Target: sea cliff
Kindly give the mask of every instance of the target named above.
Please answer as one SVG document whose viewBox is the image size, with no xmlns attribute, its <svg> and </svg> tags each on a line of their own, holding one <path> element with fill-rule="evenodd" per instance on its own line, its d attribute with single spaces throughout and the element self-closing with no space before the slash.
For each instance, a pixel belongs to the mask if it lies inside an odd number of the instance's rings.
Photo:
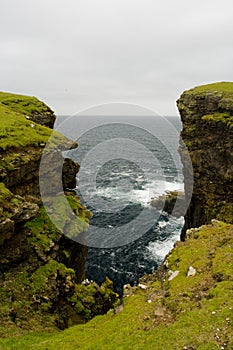
<svg viewBox="0 0 233 350">
<path fill-rule="evenodd" d="M 233 264 L 232 185 L 232 129 L 233 83 L 221 83 L 196 88 L 183 93 L 178 101 L 178 105 L 183 123 L 182 137 L 190 154 L 193 163 L 194 189 L 190 205 L 185 218 L 185 227 L 182 233 L 182 241 L 176 243 L 173 249 L 166 257 L 161 267 L 153 274 L 144 276 L 136 287 L 125 285 L 123 304 L 104 315 L 96 317 L 84 325 L 75 326 L 56 334 L 38 333 L 16 338 L 0 339 L 0 349 L 32 349 L 51 350 L 59 348 L 70 350 L 82 349 L 109 350 L 147 349 L 166 350 L 213 350 L 218 349 L 233 350 Z M 189 183 L 191 179 L 190 168 L 186 165 L 184 150 L 181 145 L 181 155 L 183 162 L 186 191 L 190 189 Z M 43 279 L 43 269 L 33 276 L 35 281 Z M 76 302 L 76 308 L 81 306 Z"/>
<path fill-rule="evenodd" d="M 30 330 L 63 329 L 73 324 L 82 323 L 94 316 L 107 311 L 117 297 L 112 291 L 111 282 L 107 280 L 101 288 L 93 283 L 86 285 L 79 284 L 85 279 L 85 262 L 87 247 L 70 240 L 55 227 L 48 217 L 40 196 L 39 179 L 39 169 L 41 160 L 46 144 L 52 133 L 55 117 L 53 111 L 41 101 L 33 97 L 4 93 L 0 93 L 0 251 L 0 336 L 20 334 Z M 69 159 L 64 159 L 62 175 L 63 190 L 73 211 L 78 217 L 77 234 L 84 235 L 91 214 L 80 202 L 78 197 L 70 190 L 76 186 L 76 174 L 80 166 Z M 76 147 L 78 145 L 59 134 L 55 134 L 56 143 L 53 152 L 62 157 L 62 151 Z M 57 164 L 50 161 L 50 175 L 57 172 Z M 53 183 L 57 178 L 49 179 L 50 192 L 54 190 Z M 54 193 L 55 198 L 59 201 L 59 194 Z"/>
<path fill-rule="evenodd" d="M 181 116 L 183 127 L 181 136 L 186 146 L 192 161 L 193 168 L 194 186 L 190 205 L 185 216 L 185 225 L 182 232 L 182 239 L 185 238 L 186 229 L 192 227 L 197 227 L 210 222 L 213 219 L 223 220 L 228 223 L 233 223 L 233 83 L 222 82 L 201 86 L 184 92 L 178 100 L 177 105 Z M 181 155 L 184 165 L 184 176 L 187 192 L 191 175 L 190 170 L 185 164 L 185 156 L 181 147 Z"/>
</svg>

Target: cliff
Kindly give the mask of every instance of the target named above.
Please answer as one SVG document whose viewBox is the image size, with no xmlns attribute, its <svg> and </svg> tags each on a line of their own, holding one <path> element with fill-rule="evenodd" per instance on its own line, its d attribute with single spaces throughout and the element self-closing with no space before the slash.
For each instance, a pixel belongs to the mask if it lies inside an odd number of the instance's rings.
<svg viewBox="0 0 233 350">
<path fill-rule="evenodd" d="M 228 138 L 231 133 L 231 108 L 232 84 L 225 83 L 197 88 L 184 93 L 178 103 L 182 115 L 183 125 L 182 137 L 187 145 L 193 162 L 194 176 L 194 191 L 189 209 L 185 219 L 187 227 L 205 224 L 205 225 L 187 230 L 183 236 L 185 240 L 177 242 L 158 271 L 141 279 L 139 285 L 134 287 L 125 286 L 123 304 L 102 316 L 96 317 L 84 325 L 78 325 L 58 333 L 38 333 L 10 339 L 11 333 L 7 332 L 8 339 L 0 339 L 0 349 L 32 349 L 51 350 L 59 348 L 72 350 L 81 349 L 117 349 L 196 350 L 233 349 L 233 310 L 232 306 L 233 294 L 233 225 L 225 222 L 232 222 L 232 170 L 232 138 Z M 184 162 L 185 187 L 189 189 L 190 169 L 186 168 Z M 34 277 L 33 281 L 44 280 L 44 266 Z M 75 309 L 83 308 L 81 304 L 75 301 Z M 220 217 L 225 223 L 211 218 Z M 180 149 L 185 162 L 184 150 Z M 218 105 L 216 105 L 216 95 L 218 100 Z M 173 196 L 171 206 L 173 208 Z"/>
<path fill-rule="evenodd" d="M 181 136 L 189 152 L 193 165 L 194 187 L 191 202 L 185 217 L 185 225 L 181 235 L 184 240 L 186 228 L 197 227 L 210 222 L 214 218 L 233 224 L 233 83 L 216 83 L 198 87 L 184 92 L 177 102 L 183 125 Z M 184 176 L 186 189 L 188 187 L 190 176 L 189 169 L 185 165 L 185 157 L 181 149 L 181 155 L 184 165 Z"/>
<path fill-rule="evenodd" d="M 233 255 L 232 249 L 233 241 L 233 225 L 213 221 L 210 225 L 190 230 L 186 241 L 177 243 L 175 247 L 167 257 L 164 264 L 156 274 L 145 276 L 137 287 L 126 286 L 124 290 L 124 304 L 114 310 L 110 310 L 106 315 L 96 317 L 84 325 L 75 326 L 61 332 L 53 334 L 43 333 L 32 334 L 22 337 L 7 339 L 0 339 L 0 348 L 23 350 L 29 349 L 52 350 L 59 348 L 70 350 L 82 349 L 87 350 L 91 349 L 102 350 L 116 349 L 129 350 L 149 349 L 164 350 L 213 350 L 218 349 L 233 350 L 233 314 L 232 310 L 233 290 L 233 267 L 232 263 Z"/>
<path fill-rule="evenodd" d="M 106 312 L 117 296 L 112 292 L 110 281 L 106 282 L 101 288 L 93 283 L 86 286 L 80 284 L 85 278 L 85 259 L 87 251 L 87 247 L 70 240 L 55 227 L 48 217 L 40 197 L 39 180 L 39 168 L 41 159 L 46 143 L 51 135 L 55 117 L 51 109 L 35 98 L 31 97 L 4 93 L 0 93 L 0 250 L 0 335 L 5 336 L 9 334 L 20 334 L 29 330 L 37 330 L 64 328 L 72 324 L 84 322 L 97 314 Z M 80 202 L 78 196 L 66 189 L 76 187 L 76 174 L 80 166 L 66 158 L 63 164 L 62 182 L 66 197 L 73 211 L 79 218 L 76 234 L 84 235 L 91 214 Z M 78 146 L 57 133 L 53 153 L 62 158 L 62 151 Z M 55 174 L 57 170 L 57 164 L 51 161 L 50 166 Z M 50 179 L 50 191 L 53 191 L 55 178 Z M 60 195 L 55 193 L 58 201 Z"/>
</svg>

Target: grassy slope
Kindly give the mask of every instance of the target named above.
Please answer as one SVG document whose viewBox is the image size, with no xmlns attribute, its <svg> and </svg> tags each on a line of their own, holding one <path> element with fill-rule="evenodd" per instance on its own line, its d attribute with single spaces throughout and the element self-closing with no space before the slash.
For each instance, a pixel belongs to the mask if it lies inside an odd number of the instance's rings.
<svg viewBox="0 0 233 350">
<path fill-rule="evenodd" d="M 233 117 L 232 113 L 233 109 L 233 82 L 222 82 L 220 83 L 215 83 L 204 85 L 198 86 L 192 89 L 185 91 L 184 94 L 189 95 L 193 95 L 196 97 L 204 97 L 209 95 L 207 94 L 213 94 L 220 98 L 219 107 L 226 112 L 218 112 L 208 115 L 202 117 L 202 119 L 210 122 L 217 123 L 219 122 L 225 124 L 229 127 L 233 127 Z"/>
<path fill-rule="evenodd" d="M 124 309 L 121 313 L 115 314 L 111 311 L 106 315 L 96 317 L 87 324 L 69 328 L 63 332 L 52 334 L 33 334 L 13 339 L 5 339 L 0 342 L 0 349 L 68 349 L 72 350 L 81 349 L 117 349 L 146 349 L 167 350 L 190 349 L 209 350 L 221 348 L 228 349 L 233 349 L 233 307 L 232 303 L 233 297 L 233 226 L 222 223 L 216 222 L 211 225 L 196 229 L 191 232 L 191 237 L 185 242 L 180 242 L 167 259 L 168 270 L 179 271 L 178 276 L 168 282 L 168 271 L 163 281 L 150 275 L 144 283 L 149 287 L 145 290 L 138 287 L 131 288 L 133 295 L 126 297 Z M 187 271 L 191 265 L 198 271 L 195 276 L 187 277 Z"/>
<path fill-rule="evenodd" d="M 50 109 L 43 103 L 33 97 L 24 96 L 5 93 L 0 93 L 0 175 L 6 176 L 16 168 L 30 164 L 31 159 L 40 157 L 44 149 L 45 145 L 53 132 L 53 139 L 49 146 L 58 145 L 66 145 L 70 143 L 63 135 L 54 132 L 50 129 L 35 123 L 26 117 L 37 114 L 46 114 L 51 115 Z M 44 319 L 45 315 L 40 311 L 34 313 L 31 307 L 32 301 L 32 295 L 36 289 L 40 290 L 39 295 L 43 296 L 45 291 L 43 283 L 40 285 L 34 281 L 30 268 L 33 263 L 38 264 L 35 256 L 31 256 L 30 264 L 4 273 L 5 281 L 1 281 L 0 290 L 0 333 L 5 336 L 10 336 L 13 334 L 22 334 L 19 327 L 6 316 L 12 307 L 16 308 L 20 319 L 24 321 L 30 320 L 30 330 L 37 331 L 39 326 L 36 322 L 41 318 L 45 326 L 39 328 L 44 330 L 47 324 L 51 324 L 51 330 L 55 328 L 48 315 L 47 320 Z M 29 247 L 32 246 L 37 250 L 45 254 L 48 250 L 52 242 L 58 240 L 60 233 L 56 227 L 51 223 L 45 212 L 44 207 L 41 207 L 37 217 L 27 222 L 26 227 L 30 230 L 31 234 L 27 239 L 29 243 Z M 14 194 L 0 181 L 0 222 L 6 220 L 10 220 L 26 201 L 23 197 Z M 91 214 L 81 204 L 78 198 L 71 193 L 66 193 L 66 198 L 74 212 L 76 212 L 79 220 L 75 227 L 76 234 L 82 232 L 86 229 Z M 70 271 L 62 264 L 50 259 L 48 266 L 55 266 L 55 272 L 59 269 L 68 273 Z M 15 301 L 12 303 L 10 296 L 13 290 L 15 294 Z M 0 231 L 0 246 L 6 237 L 1 237 Z M 51 271 L 47 268 L 46 272 L 50 277 Z M 59 195 L 55 198 L 59 202 Z M 64 251 L 65 256 L 69 253 Z M 54 287 L 50 284 L 50 288 Z M 40 268 L 35 272 L 40 271 Z"/>
<path fill-rule="evenodd" d="M 45 112 L 49 109 L 45 104 L 33 97 L 26 96 L 0 92 L 0 137 L 1 167 L 0 172 L 5 170 L 10 171 L 14 169 L 14 163 L 18 163 L 22 157 L 22 163 L 26 162 L 27 154 L 20 155 L 20 150 L 24 147 L 32 147 L 34 148 L 46 143 L 51 135 L 52 131 L 27 119 L 26 115 L 30 116 L 34 113 L 36 109 L 40 112 Z M 0 184 L 0 206 L 1 204 L 0 215 L 4 210 L 4 204 L 12 200 L 14 196 L 10 192 L 1 182 Z"/>
<path fill-rule="evenodd" d="M 26 115 L 30 116 L 37 107 L 39 111 L 43 112 L 46 108 L 44 104 L 35 98 L 25 96 L 15 95 L 0 92 L 0 150 L 5 150 L 13 147 L 14 149 L 18 147 L 33 146 L 39 146 L 40 143 L 46 143 L 51 134 L 52 131 L 47 128 L 40 125 L 34 123 L 26 118 Z M 31 100 L 34 103 L 30 103 Z"/>
<path fill-rule="evenodd" d="M 51 147 L 56 144 L 62 144 L 68 141 L 62 135 L 55 132 L 48 128 L 35 123 L 27 118 L 26 116 L 30 116 L 34 113 L 50 113 L 48 107 L 42 102 L 33 97 L 12 94 L 0 92 L 0 151 L 1 155 L 0 173 L 11 171 L 20 164 L 27 164 L 33 156 L 33 152 L 37 152 L 38 148 L 44 147 L 53 132 L 53 136 L 51 144 Z M 6 190 L 3 184 L 0 183 L 0 200 L 3 200 L 6 195 Z M 30 149 L 30 153 L 25 152 L 25 146 L 27 150 Z M 39 152 L 42 153 L 42 148 Z"/>
<path fill-rule="evenodd" d="M 164 281 L 153 276 L 148 277 L 146 283 L 148 287 L 146 291 L 135 287 L 132 291 L 133 295 L 125 298 L 125 306 L 123 312 L 115 315 L 111 310 L 107 315 L 97 317 L 84 325 L 72 327 L 63 332 L 30 334 L 22 337 L 0 340 L 0 349 L 81 349 L 148 349 L 165 350 L 196 349 L 203 350 L 224 348 L 225 349 L 233 349 L 232 307 L 233 293 L 233 268 L 232 264 L 233 258 L 232 252 L 233 242 L 233 226 L 220 223 L 212 226 L 204 227 L 193 232 L 191 238 L 185 242 L 179 244 L 168 257 L 168 268 L 173 271 L 178 270 L 179 274 L 172 281 L 168 281 L 168 273 Z M 40 142 L 44 143 L 48 139 L 50 131 L 46 128 L 36 125 L 38 132 L 34 133 L 35 129 L 23 114 L 30 115 L 30 108 L 26 111 L 20 108 L 28 108 L 20 102 L 13 107 L 9 109 L 9 104 L 2 104 L 1 99 L 7 97 L 8 94 L 0 94 L 0 129 L 3 136 L 0 140 L 0 146 L 2 150 L 12 147 L 23 147 L 28 145 L 39 146 Z M 208 91 L 225 90 L 227 94 L 231 91 L 233 84 L 223 83 L 217 86 L 213 84 L 203 87 L 198 87 L 200 93 Z M 194 277 L 186 277 L 188 268 L 192 265 L 198 272 Z M 9 195 L 3 187 L 2 197 Z M 9 143 L 5 142 L 4 131 Z M 26 98 L 21 96 L 20 100 Z"/>
<path fill-rule="evenodd" d="M 13 94 L 12 93 L 0 92 L 0 103 L 5 106 L 10 108 L 13 111 L 26 115 L 31 116 L 35 113 L 39 114 L 43 114 L 48 112 L 52 112 L 48 107 L 47 105 L 46 105 L 35 97 L 23 95 Z"/>
<path fill-rule="evenodd" d="M 207 92 L 212 92 L 219 93 L 222 95 L 228 95 L 228 94 L 232 95 L 233 91 L 233 82 L 216 82 L 218 83 L 214 83 L 198 86 L 196 87 L 188 90 L 183 93 L 188 94 L 195 94 L 195 96 L 198 92 L 200 94 L 204 94 Z"/>
</svg>

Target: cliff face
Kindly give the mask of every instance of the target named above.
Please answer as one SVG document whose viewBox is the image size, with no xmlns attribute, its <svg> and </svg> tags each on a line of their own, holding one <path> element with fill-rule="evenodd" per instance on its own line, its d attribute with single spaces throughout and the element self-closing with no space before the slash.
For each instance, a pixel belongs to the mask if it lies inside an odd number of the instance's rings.
<svg viewBox="0 0 233 350">
<path fill-rule="evenodd" d="M 17 260 L 14 265 L 5 265 L 5 271 L 0 272 L 0 347 L 7 349 L 58 349 L 62 345 L 64 349 L 123 349 L 135 348 L 164 350 L 177 349 L 233 349 L 233 334 L 232 330 L 233 318 L 232 306 L 233 292 L 233 225 L 212 219 L 210 224 L 188 230 L 185 242 L 177 242 L 158 271 L 142 278 L 139 285 L 134 287 L 125 286 L 124 304 L 101 317 L 96 318 L 84 325 L 79 325 L 55 334 L 28 334 L 22 337 L 11 337 L 21 333 L 26 329 L 41 332 L 43 322 L 47 332 L 54 322 L 60 322 L 60 327 L 80 322 L 80 318 L 84 315 L 88 318 L 102 311 L 106 311 L 114 297 L 109 288 L 110 283 L 108 279 L 100 289 L 95 284 L 83 285 L 74 284 L 75 269 L 69 269 L 57 259 L 56 251 L 63 249 L 63 263 L 69 256 L 70 245 L 68 240 L 62 241 L 53 249 L 53 241 L 57 234 L 56 230 L 46 216 L 44 208 L 40 206 L 39 213 L 33 219 L 24 224 L 27 211 L 17 213 L 18 221 L 21 216 L 22 226 L 10 239 L 5 236 L 5 242 L 0 244 L 6 251 L 5 259 L 12 261 L 12 257 L 23 247 L 21 236 L 23 234 L 27 243 L 24 252 L 25 260 Z M 232 222 L 232 84 L 214 84 L 185 92 L 178 101 L 183 123 L 182 137 L 188 148 L 193 162 L 194 174 L 194 191 L 190 207 L 185 219 L 186 227 L 195 226 L 209 221 L 213 217 L 220 217 L 225 221 Z M 2 184 L 0 188 L 0 199 L 4 203 L 3 210 L 10 214 L 4 216 L 10 228 L 14 223 L 13 216 L 17 207 L 25 203 L 23 198 L 12 193 Z M 189 191 L 190 171 L 184 162 L 185 186 Z M 6 246 L 15 239 L 12 249 Z M 186 159 L 181 148 L 183 163 Z M 40 258 L 40 264 L 35 256 L 35 252 Z"/>
<path fill-rule="evenodd" d="M 52 127 L 55 120 L 54 113 L 43 103 L 34 98 L 23 96 L 0 93 L 0 243 L 0 333 L 3 337 L 7 331 L 18 334 L 27 330 L 51 328 L 57 327 L 64 328 L 72 324 L 83 322 L 97 314 L 106 312 L 117 296 L 112 291 L 110 282 L 106 282 L 101 288 L 94 283 L 87 286 L 78 284 L 85 279 L 85 259 L 87 252 L 87 247 L 70 240 L 55 227 L 48 217 L 40 197 L 39 180 L 39 168 L 42 155 L 46 144 L 52 132 L 47 126 Z M 84 235 L 91 214 L 80 202 L 78 197 L 67 189 L 74 188 L 76 184 L 76 176 L 79 166 L 67 158 L 63 163 L 62 178 L 63 188 L 67 199 L 73 211 L 81 219 L 77 228 L 77 234 Z M 55 159 L 62 158 L 62 151 L 78 146 L 57 133 L 56 138 L 58 146 L 53 151 L 56 155 Z M 50 174 L 57 173 L 57 162 L 50 162 Z M 54 190 L 55 177 L 48 180 L 51 185 L 50 192 Z M 60 195 L 55 193 L 58 199 Z"/>
<path fill-rule="evenodd" d="M 184 92 L 177 102 L 183 125 L 181 136 L 189 152 L 193 164 L 194 186 L 191 202 L 185 217 L 185 224 L 181 238 L 184 239 L 186 229 L 192 227 L 198 227 L 203 224 L 209 223 L 213 218 L 224 221 L 229 223 L 233 223 L 233 83 L 216 83 L 195 88 Z M 185 167 L 185 158 L 181 148 L 181 155 L 184 165 L 184 173 L 185 185 L 188 189 L 190 178 L 189 168 Z"/>
</svg>

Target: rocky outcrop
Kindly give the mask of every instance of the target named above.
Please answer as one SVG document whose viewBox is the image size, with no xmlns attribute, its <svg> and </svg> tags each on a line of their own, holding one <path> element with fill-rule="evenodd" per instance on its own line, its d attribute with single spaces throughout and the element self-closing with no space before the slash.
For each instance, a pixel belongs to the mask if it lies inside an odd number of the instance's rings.
<svg viewBox="0 0 233 350">
<path fill-rule="evenodd" d="M 186 229 L 199 226 L 208 223 L 214 218 L 233 224 L 233 83 L 217 83 L 198 87 L 184 92 L 177 102 L 183 125 L 181 136 L 189 152 L 193 166 L 194 186 L 190 205 L 185 216 L 185 225 L 182 232 L 182 239 L 185 238 Z M 181 156 L 184 167 L 184 175 L 186 192 L 189 190 L 189 185 L 192 175 L 185 162 L 185 152 L 181 145 Z"/>
<path fill-rule="evenodd" d="M 9 107 L 11 111 L 13 111 L 24 115 L 27 120 L 31 121 L 49 128 L 53 128 L 55 121 L 56 117 L 52 109 L 45 104 L 41 101 L 34 97 L 12 94 L 8 93 L 0 92 L 0 103 L 4 106 L 8 108 Z"/>
<path fill-rule="evenodd" d="M 85 285 L 79 285 L 85 278 L 85 262 L 87 251 L 87 247 L 69 239 L 51 222 L 44 207 L 40 196 L 39 173 L 42 155 L 46 153 L 49 163 L 49 173 L 46 168 L 40 172 L 40 176 L 45 176 L 48 182 L 48 193 L 53 195 L 61 208 L 60 196 L 65 196 L 72 210 L 74 219 L 66 218 L 67 228 L 70 222 L 78 217 L 76 224 L 72 226 L 81 242 L 85 241 L 85 234 L 91 214 L 80 202 L 73 190 L 76 185 L 76 174 L 80 166 L 71 160 L 63 158 L 63 152 L 78 145 L 58 134 L 54 135 L 57 143 L 52 145 L 52 151 L 45 153 L 45 146 L 53 131 L 44 126 L 53 126 L 55 118 L 54 114 L 46 105 L 34 98 L 23 96 L 0 93 L 0 124 L 1 128 L 0 151 L 0 301 L 0 323 L 5 326 L 0 328 L 0 334 L 4 337 L 6 329 L 10 330 L 15 334 L 19 334 L 29 330 L 44 330 L 58 327 L 62 329 L 76 323 L 82 323 L 96 315 L 106 312 L 113 304 L 117 296 L 113 291 L 111 282 L 107 281 L 100 287 L 93 283 Z M 61 188 L 64 192 L 58 194 L 56 183 L 62 180 Z M 61 170 L 58 163 L 63 164 Z"/>
<path fill-rule="evenodd" d="M 162 195 L 157 198 L 153 198 L 150 203 L 151 206 L 156 208 L 158 210 L 162 210 L 171 215 L 178 218 L 183 215 L 185 204 L 185 196 L 183 192 L 179 191 L 166 191 L 166 193 Z"/>
<path fill-rule="evenodd" d="M 174 350 L 220 349 L 233 350 L 232 313 L 233 281 L 233 267 L 232 263 L 233 255 L 232 247 L 233 243 L 233 225 L 227 224 L 213 220 L 211 224 L 202 227 L 189 230 L 187 240 L 183 242 L 178 242 L 175 247 L 166 258 L 165 264 L 159 270 L 153 274 L 142 277 L 138 286 L 125 285 L 123 303 L 106 315 L 97 318 L 84 325 L 72 327 L 68 331 L 45 335 L 38 334 L 16 339 L 11 339 L 1 343 L 4 349 L 8 344 L 15 349 L 41 349 L 47 348 L 53 350 L 62 344 L 62 348 L 71 350 L 82 349 L 86 350 L 95 349 L 107 350 L 112 349 L 141 349 Z"/>
</svg>

